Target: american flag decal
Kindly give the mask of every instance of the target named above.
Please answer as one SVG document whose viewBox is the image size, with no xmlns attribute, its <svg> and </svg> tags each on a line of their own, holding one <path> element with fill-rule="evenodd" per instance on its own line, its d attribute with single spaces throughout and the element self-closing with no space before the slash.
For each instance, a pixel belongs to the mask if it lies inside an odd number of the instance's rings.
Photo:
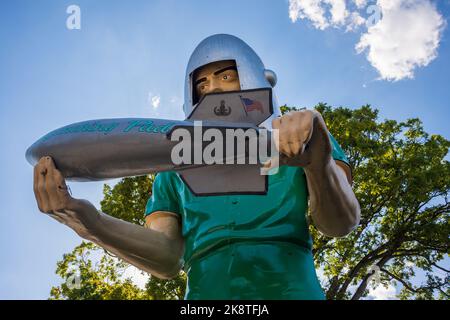
<svg viewBox="0 0 450 320">
<path fill-rule="evenodd" d="M 251 112 L 255 110 L 259 110 L 262 114 L 264 112 L 263 110 L 263 106 L 260 101 L 250 99 L 248 98 L 243 98 L 241 95 L 240 98 L 244 108 L 244 110 L 246 113 Z"/>
</svg>

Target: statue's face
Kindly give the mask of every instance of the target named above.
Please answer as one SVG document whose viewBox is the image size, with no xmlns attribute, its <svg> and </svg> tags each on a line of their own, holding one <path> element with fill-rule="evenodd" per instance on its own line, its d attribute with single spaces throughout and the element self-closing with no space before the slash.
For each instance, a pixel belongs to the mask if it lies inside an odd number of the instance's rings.
<svg viewBox="0 0 450 320">
<path fill-rule="evenodd" d="M 196 103 L 204 95 L 208 93 L 217 92 L 236 91 L 240 90 L 240 83 L 235 61 L 231 60 L 227 60 L 223 61 L 219 61 L 208 64 L 196 70 L 193 76 L 193 80 L 196 96 Z"/>
</svg>

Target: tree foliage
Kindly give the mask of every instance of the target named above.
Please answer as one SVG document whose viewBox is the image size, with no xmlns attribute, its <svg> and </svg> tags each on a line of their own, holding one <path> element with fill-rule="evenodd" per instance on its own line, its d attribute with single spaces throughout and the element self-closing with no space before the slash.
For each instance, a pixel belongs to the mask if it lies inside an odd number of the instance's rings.
<svg viewBox="0 0 450 320">
<path fill-rule="evenodd" d="M 128 266 L 125 262 L 114 258 L 104 253 L 102 249 L 92 243 L 83 242 L 70 253 L 63 256 L 63 260 L 58 262 L 56 273 L 66 281 L 59 286 L 51 288 L 51 299 L 88 300 L 127 300 L 132 299 L 136 300 L 149 299 L 148 293 L 140 289 L 132 282 L 130 278 L 122 279 L 123 273 Z M 78 277 L 78 282 L 75 277 Z"/>
<path fill-rule="evenodd" d="M 450 181 L 450 163 L 445 160 L 450 142 L 439 135 L 430 135 L 425 132 L 420 119 L 410 119 L 404 122 L 392 120 L 378 121 L 378 111 L 373 109 L 369 105 L 353 110 L 346 108 L 332 108 L 324 103 L 315 107 L 322 114 L 330 131 L 340 144 L 348 156 L 351 164 L 354 180 L 353 189 L 361 207 L 361 221 L 359 227 L 347 237 L 335 239 L 323 236 L 311 225 L 311 229 L 314 239 L 314 256 L 316 265 L 323 269 L 326 280 L 324 285 L 328 299 L 359 299 L 367 295 L 369 282 L 372 274 L 369 270 L 379 270 L 379 277 L 381 284 L 387 286 L 393 281 L 402 284 L 402 289 L 398 298 L 415 298 L 419 299 L 448 298 L 449 292 L 449 270 L 440 264 L 449 251 L 449 236 L 450 230 L 448 197 Z M 420 285 L 413 285 L 412 281 L 417 272 L 424 272 L 427 280 Z"/>
<path fill-rule="evenodd" d="M 342 238 L 329 238 L 321 235 L 311 223 L 310 230 L 314 240 L 313 250 L 316 267 L 323 271 L 323 286 L 328 299 L 359 299 L 367 296 L 372 274 L 371 270 L 376 270 L 381 285 L 401 284 L 399 299 L 448 299 L 450 294 L 449 281 L 449 267 L 443 265 L 449 252 L 449 236 L 450 232 L 448 195 L 450 182 L 450 164 L 446 159 L 450 142 L 440 135 L 431 135 L 425 132 L 420 119 L 412 119 L 402 122 L 378 119 L 378 111 L 368 105 L 352 110 L 344 107 L 334 108 L 322 103 L 315 107 L 323 116 L 330 131 L 348 155 L 354 180 L 353 188 L 361 207 L 361 224 L 349 235 Z M 183 272 L 173 280 L 160 280 L 152 276 L 144 289 L 137 288 L 132 282 L 121 277 L 126 264 L 103 253 L 99 264 L 94 265 L 89 258 L 90 252 L 102 252 L 101 248 L 89 243 L 83 243 L 58 262 L 56 271 L 64 280 L 72 272 L 69 266 L 78 270 L 82 275 L 81 289 L 69 289 L 65 284 L 52 288 L 51 297 L 57 299 L 181 299 L 184 295 L 186 276 Z M 144 208 L 150 194 L 154 176 L 150 175 L 123 179 L 113 187 L 105 185 L 101 210 L 115 217 L 142 225 Z M 283 112 L 297 109 L 283 106 Z M 426 280 L 418 284 L 417 275 Z"/>
</svg>

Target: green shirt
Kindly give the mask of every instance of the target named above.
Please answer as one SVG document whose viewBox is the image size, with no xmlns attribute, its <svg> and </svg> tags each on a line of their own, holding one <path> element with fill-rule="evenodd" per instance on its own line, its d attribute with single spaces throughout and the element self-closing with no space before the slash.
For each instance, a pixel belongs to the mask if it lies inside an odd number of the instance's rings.
<svg viewBox="0 0 450 320">
<path fill-rule="evenodd" d="M 308 192 L 304 170 L 300 167 L 281 166 L 276 174 L 268 176 L 268 191 L 266 195 L 239 195 L 195 196 L 184 183 L 176 172 L 162 172 L 157 175 L 153 184 L 153 191 L 146 207 L 146 216 L 156 211 L 169 211 L 180 215 L 182 226 L 182 234 L 185 239 L 184 268 L 188 276 L 188 281 L 185 299 L 323 299 L 324 295 L 316 275 L 311 251 L 312 243 L 305 214 L 308 206 Z M 330 135 L 333 147 L 332 158 L 348 163 L 346 156 L 334 138 Z"/>
</svg>

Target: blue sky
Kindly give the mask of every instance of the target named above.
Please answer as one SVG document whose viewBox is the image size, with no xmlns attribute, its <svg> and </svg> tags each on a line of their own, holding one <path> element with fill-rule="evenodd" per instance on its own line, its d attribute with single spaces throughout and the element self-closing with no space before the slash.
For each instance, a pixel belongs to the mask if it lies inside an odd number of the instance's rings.
<svg viewBox="0 0 450 320">
<path fill-rule="evenodd" d="M 32 189 L 32 168 L 24 158 L 26 148 L 47 132 L 63 125 L 89 119 L 116 117 L 140 117 L 183 118 L 182 108 L 184 71 L 191 52 L 203 38 L 216 33 L 230 33 L 242 38 L 256 50 L 267 67 L 272 69 L 279 75 L 276 91 L 280 103 L 296 106 L 311 107 L 320 102 L 353 108 L 369 103 L 380 110 L 381 117 L 401 121 L 415 116 L 422 120 L 426 131 L 450 138 L 449 120 L 450 82 L 450 35 L 446 23 L 450 16 L 450 1 L 410 0 L 417 4 L 414 12 L 402 11 L 401 0 L 392 0 L 399 5 L 393 8 L 384 0 L 378 2 L 386 11 L 380 22 L 385 24 L 370 33 L 366 25 L 350 20 L 350 13 L 357 13 L 361 19 L 368 19 L 367 7 L 377 1 L 347 1 L 347 11 L 338 11 L 339 7 L 326 7 L 322 13 L 295 1 L 280 0 L 210 1 L 109 1 L 20 0 L 0 2 L 0 144 L 2 151 L 0 161 L 0 198 L 1 202 L 0 223 L 1 262 L 0 267 L 0 299 L 22 298 L 47 299 L 51 285 L 61 282 L 54 273 L 56 261 L 81 241 L 76 234 L 38 211 Z M 88 199 L 98 206 L 102 193 L 102 183 L 70 183 L 74 197 Z M 66 25 L 66 7 L 76 3 L 81 9 L 81 30 L 67 30 Z M 365 51 L 358 53 L 355 47 L 358 43 L 365 44 Z"/>
</svg>

